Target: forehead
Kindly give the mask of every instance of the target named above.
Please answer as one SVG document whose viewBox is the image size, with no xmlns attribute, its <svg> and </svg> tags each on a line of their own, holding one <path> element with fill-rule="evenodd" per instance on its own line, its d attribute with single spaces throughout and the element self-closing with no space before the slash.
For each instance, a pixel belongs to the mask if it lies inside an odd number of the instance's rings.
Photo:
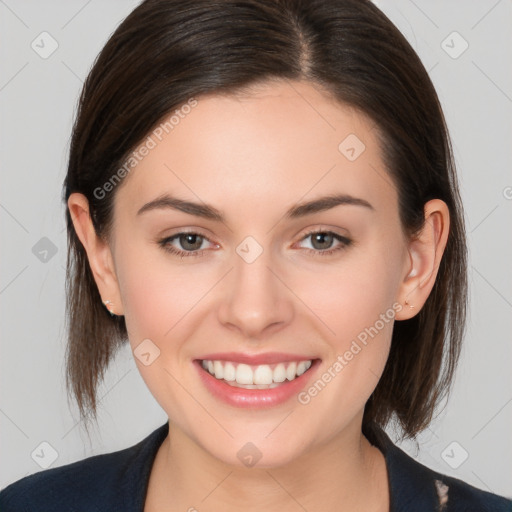
<svg viewBox="0 0 512 512">
<path fill-rule="evenodd" d="M 261 84 L 243 93 L 226 95 L 213 94 L 196 98 L 195 106 L 171 112 L 136 150 L 142 153 L 143 146 L 151 147 L 130 172 L 115 199 L 133 213 L 143 204 L 165 192 L 186 199 L 217 205 L 226 212 L 233 206 L 238 215 L 277 211 L 300 200 L 335 192 L 364 197 L 377 205 L 396 201 L 396 194 L 382 162 L 375 123 L 354 109 L 335 101 L 318 87 L 306 82 L 284 82 Z"/>
</svg>

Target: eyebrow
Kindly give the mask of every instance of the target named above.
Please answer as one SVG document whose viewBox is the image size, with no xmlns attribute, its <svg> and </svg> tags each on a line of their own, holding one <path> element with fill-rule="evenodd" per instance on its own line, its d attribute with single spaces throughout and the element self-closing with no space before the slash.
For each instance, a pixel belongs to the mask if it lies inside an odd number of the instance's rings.
<svg viewBox="0 0 512 512">
<path fill-rule="evenodd" d="M 174 209 L 188 214 L 206 219 L 224 223 L 226 219 L 222 212 L 210 205 L 197 203 L 173 197 L 168 194 L 165 194 L 145 204 L 138 210 L 137 215 L 140 215 L 148 211 L 159 209 Z M 311 214 L 329 210 L 340 205 L 347 205 L 360 206 L 375 211 L 372 205 L 366 200 L 345 194 L 335 194 L 318 198 L 310 201 L 295 205 L 285 212 L 285 218 L 290 219 L 295 219 L 304 217 Z"/>
</svg>

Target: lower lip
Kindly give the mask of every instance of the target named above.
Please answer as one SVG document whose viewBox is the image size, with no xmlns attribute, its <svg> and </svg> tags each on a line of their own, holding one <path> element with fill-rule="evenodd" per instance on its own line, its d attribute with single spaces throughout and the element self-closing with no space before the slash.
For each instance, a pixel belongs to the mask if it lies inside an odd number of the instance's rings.
<svg viewBox="0 0 512 512">
<path fill-rule="evenodd" d="M 213 377 L 210 373 L 203 369 L 201 361 L 195 360 L 194 363 L 198 370 L 201 380 L 213 396 L 230 405 L 241 408 L 269 408 L 286 402 L 291 398 L 299 393 L 305 386 L 321 360 L 315 359 L 309 369 L 300 376 L 291 381 L 286 381 L 277 387 L 269 389 L 248 389 L 235 387 Z"/>
</svg>

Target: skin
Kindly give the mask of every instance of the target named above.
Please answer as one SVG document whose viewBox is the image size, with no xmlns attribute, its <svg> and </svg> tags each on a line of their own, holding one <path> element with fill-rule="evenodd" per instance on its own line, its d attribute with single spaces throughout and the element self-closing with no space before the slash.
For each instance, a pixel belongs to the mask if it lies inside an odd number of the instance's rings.
<svg viewBox="0 0 512 512">
<path fill-rule="evenodd" d="M 214 398 L 201 382 L 191 361 L 209 352 L 235 351 L 244 353 L 291 352 L 322 359 L 314 381 L 348 350 L 352 341 L 397 302 L 403 306 L 394 319 L 400 322 L 419 312 L 433 287 L 450 228 L 447 204 L 436 199 L 425 204 L 425 227 L 417 238 L 409 241 L 401 229 L 396 191 L 382 161 L 374 123 L 358 112 L 334 101 L 316 85 L 305 82 L 268 82 L 236 96 L 211 95 L 198 98 L 198 105 L 137 165 L 115 192 L 114 229 L 108 243 L 95 236 L 86 197 L 72 193 L 68 203 L 77 234 L 85 247 L 101 297 L 112 301 L 115 314 L 124 314 L 133 351 L 147 337 L 160 349 L 160 356 L 147 366 L 134 358 L 151 393 L 169 416 L 170 433 L 159 450 L 152 469 L 145 511 L 170 510 L 230 511 L 235 510 L 301 511 L 388 511 L 388 477 L 383 454 L 363 436 L 361 428 L 364 405 L 378 383 L 388 357 L 393 325 L 392 320 L 305 406 L 294 399 L 265 410 L 237 409 Z M 225 224 L 169 209 L 152 210 L 137 216 L 138 209 L 165 192 L 187 200 L 211 204 L 225 214 Z M 284 219 L 285 210 L 296 204 L 335 192 L 348 194 L 368 201 L 374 210 L 355 205 L 342 205 L 295 220 Z M 204 255 L 180 258 L 165 251 L 157 241 L 188 229 L 206 237 L 197 243 Z M 335 239 L 320 246 L 307 232 L 311 229 L 336 232 L 354 242 L 329 256 L 318 253 L 342 245 Z M 355 161 L 349 161 L 337 148 L 349 134 L 355 134 L 367 147 Z M 264 251 L 249 265 L 235 250 L 246 236 L 252 236 Z M 253 468 L 245 467 L 236 454 L 248 441 L 257 446 L 263 456 Z M 170 245 L 181 251 L 191 250 L 186 240 L 175 239 Z"/>
</svg>

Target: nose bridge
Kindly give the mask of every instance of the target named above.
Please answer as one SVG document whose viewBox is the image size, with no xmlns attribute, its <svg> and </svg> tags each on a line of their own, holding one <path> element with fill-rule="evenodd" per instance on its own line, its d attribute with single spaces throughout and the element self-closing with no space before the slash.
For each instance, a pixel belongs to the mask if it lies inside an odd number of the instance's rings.
<svg viewBox="0 0 512 512">
<path fill-rule="evenodd" d="M 234 269 L 228 278 L 226 295 L 220 310 L 219 319 L 222 323 L 236 326 L 245 337 L 258 337 L 269 325 L 286 324 L 292 317 L 292 306 L 287 290 L 274 273 L 278 273 L 269 248 L 262 246 L 254 237 L 247 237 L 237 246 L 233 261 Z"/>
</svg>

